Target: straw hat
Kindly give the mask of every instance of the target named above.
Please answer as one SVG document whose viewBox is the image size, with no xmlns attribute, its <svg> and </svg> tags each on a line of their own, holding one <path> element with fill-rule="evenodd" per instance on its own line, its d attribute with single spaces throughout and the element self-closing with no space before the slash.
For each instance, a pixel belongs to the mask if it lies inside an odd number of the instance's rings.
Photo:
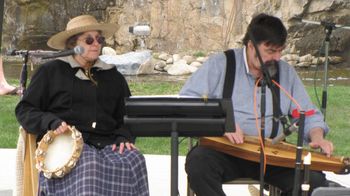
<svg viewBox="0 0 350 196">
<path fill-rule="evenodd" d="M 66 30 L 58 33 L 54 35 L 49 39 L 47 43 L 49 47 L 56 49 L 61 50 L 65 49 L 65 44 L 67 39 L 74 35 L 84 32 L 90 31 L 97 30 L 101 31 L 103 36 L 107 38 L 111 37 L 115 32 L 117 28 L 117 24 L 104 24 L 98 23 L 94 16 L 88 15 L 82 15 L 76 17 L 72 19 L 67 23 Z"/>
</svg>

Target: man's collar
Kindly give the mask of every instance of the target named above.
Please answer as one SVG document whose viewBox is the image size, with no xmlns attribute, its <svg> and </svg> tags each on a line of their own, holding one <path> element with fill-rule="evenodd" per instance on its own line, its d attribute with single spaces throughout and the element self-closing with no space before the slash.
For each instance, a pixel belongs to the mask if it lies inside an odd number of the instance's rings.
<svg viewBox="0 0 350 196">
<path fill-rule="evenodd" d="M 246 71 L 247 75 L 249 73 L 249 69 L 247 61 L 247 52 L 246 51 L 247 49 L 245 45 L 243 48 L 243 49 L 244 64 L 245 64 Z"/>
</svg>

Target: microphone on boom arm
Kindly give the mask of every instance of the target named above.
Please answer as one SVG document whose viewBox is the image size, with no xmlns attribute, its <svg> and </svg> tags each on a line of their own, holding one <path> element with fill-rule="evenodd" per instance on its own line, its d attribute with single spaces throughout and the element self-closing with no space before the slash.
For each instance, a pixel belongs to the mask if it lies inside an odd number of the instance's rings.
<svg viewBox="0 0 350 196">
<path fill-rule="evenodd" d="M 48 56 L 57 53 L 56 51 L 40 50 L 20 50 L 15 49 L 11 50 L 8 50 L 6 53 L 7 56 L 28 56 L 40 58 L 44 56 Z"/>
<path fill-rule="evenodd" d="M 282 141 L 293 132 L 297 132 L 299 130 L 300 118 L 300 112 L 296 109 L 294 109 L 291 115 L 294 120 L 295 118 L 294 122 L 290 123 L 286 116 L 284 116 L 280 117 L 283 127 L 283 132 L 272 139 L 272 144 L 276 144 Z M 305 117 L 306 117 L 314 115 L 316 111 L 313 109 L 312 109 L 304 112 Z"/>
<path fill-rule="evenodd" d="M 284 127 L 282 132 L 283 133 L 281 133 L 272 139 L 272 144 L 274 145 L 279 143 L 280 142 L 284 141 L 286 137 L 290 135 L 293 132 L 297 132 L 299 128 L 298 122 L 299 121 L 295 122 L 290 125 L 288 125 L 285 129 Z"/>
<path fill-rule="evenodd" d="M 77 46 L 72 49 L 67 50 L 63 51 L 47 56 L 43 57 L 42 59 L 56 58 L 61 57 L 72 55 L 85 53 L 84 52 L 84 48 L 81 46 Z"/>
</svg>

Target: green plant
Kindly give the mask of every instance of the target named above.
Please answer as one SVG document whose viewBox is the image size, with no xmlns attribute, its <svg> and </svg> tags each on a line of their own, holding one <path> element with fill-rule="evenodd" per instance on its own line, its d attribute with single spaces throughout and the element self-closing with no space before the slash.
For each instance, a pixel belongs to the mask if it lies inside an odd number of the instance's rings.
<svg viewBox="0 0 350 196">
<path fill-rule="evenodd" d="M 204 57 L 207 55 L 205 53 L 201 51 L 198 51 L 194 53 L 193 56 L 198 57 Z"/>
</svg>

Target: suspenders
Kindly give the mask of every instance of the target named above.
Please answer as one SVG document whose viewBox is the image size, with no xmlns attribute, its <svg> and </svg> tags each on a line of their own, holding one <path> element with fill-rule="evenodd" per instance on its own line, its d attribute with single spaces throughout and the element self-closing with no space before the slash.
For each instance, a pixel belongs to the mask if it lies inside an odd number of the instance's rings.
<svg viewBox="0 0 350 196">
<path fill-rule="evenodd" d="M 224 80 L 223 97 L 225 99 L 231 99 L 233 91 L 235 78 L 236 67 L 236 63 L 234 50 L 227 50 L 224 52 L 226 56 L 226 62 L 227 62 L 226 67 L 225 82 Z M 279 126 L 279 121 L 278 119 L 281 113 L 280 106 L 280 90 L 273 84 L 270 90 L 273 90 L 275 95 L 276 95 L 276 99 L 273 99 L 273 117 L 274 117 L 271 135 L 270 134 L 270 138 L 274 138 L 277 134 Z M 275 75 L 271 77 L 274 80 L 278 83 L 279 83 L 279 69 L 277 65 L 277 71 Z"/>
<path fill-rule="evenodd" d="M 223 98 L 231 98 L 232 96 L 234 84 L 235 78 L 236 66 L 235 55 L 234 50 L 227 50 L 224 52 L 226 56 L 226 71 L 224 85 L 223 94 Z"/>
</svg>

